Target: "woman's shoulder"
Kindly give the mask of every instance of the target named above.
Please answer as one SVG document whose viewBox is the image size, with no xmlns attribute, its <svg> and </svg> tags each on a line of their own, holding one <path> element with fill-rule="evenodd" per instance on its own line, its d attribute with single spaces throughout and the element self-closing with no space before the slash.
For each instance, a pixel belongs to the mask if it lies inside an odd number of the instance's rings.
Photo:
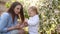
<svg viewBox="0 0 60 34">
<path fill-rule="evenodd" d="M 2 16 L 5 17 L 9 16 L 9 13 L 5 12 L 3 14 L 2 12 L 1 18 Z"/>
</svg>

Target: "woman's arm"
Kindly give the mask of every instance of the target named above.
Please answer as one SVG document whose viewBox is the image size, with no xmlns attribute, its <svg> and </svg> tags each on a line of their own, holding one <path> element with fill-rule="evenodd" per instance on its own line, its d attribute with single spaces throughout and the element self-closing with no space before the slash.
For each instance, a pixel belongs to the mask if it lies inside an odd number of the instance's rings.
<svg viewBox="0 0 60 34">
<path fill-rule="evenodd" d="M 9 18 L 9 14 L 7 13 L 5 13 L 1 15 L 0 26 L 0 32 L 7 32 L 11 30 L 17 29 L 17 27 L 16 26 L 8 27 L 7 26 L 9 22 L 8 23 Z"/>
<path fill-rule="evenodd" d="M 8 31 L 8 27 L 6 27 L 8 23 L 8 14 L 6 13 L 4 14 L 2 14 L 0 22 L 0 32 L 7 32 Z"/>
<path fill-rule="evenodd" d="M 14 26 L 7 28 L 8 31 L 14 30 L 18 29 Z"/>
</svg>

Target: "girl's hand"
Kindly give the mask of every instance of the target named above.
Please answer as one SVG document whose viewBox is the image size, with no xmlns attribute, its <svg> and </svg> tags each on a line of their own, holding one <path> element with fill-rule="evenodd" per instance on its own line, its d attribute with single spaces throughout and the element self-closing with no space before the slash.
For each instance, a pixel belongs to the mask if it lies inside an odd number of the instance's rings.
<svg viewBox="0 0 60 34">
<path fill-rule="evenodd" d="M 25 18 L 25 22 L 28 22 L 28 20 L 29 19 Z"/>
<path fill-rule="evenodd" d="M 26 22 L 23 24 L 26 26 L 28 26 L 28 23 Z"/>
<path fill-rule="evenodd" d="M 23 22 L 20 26 L 22 28 L 25 26 Z"/>
<path fill-rule="evenodd" d="M 24 25 L 27 26 L 28 26 L 28 20 L 29 19 L 25 18 Z"/>
</svg>

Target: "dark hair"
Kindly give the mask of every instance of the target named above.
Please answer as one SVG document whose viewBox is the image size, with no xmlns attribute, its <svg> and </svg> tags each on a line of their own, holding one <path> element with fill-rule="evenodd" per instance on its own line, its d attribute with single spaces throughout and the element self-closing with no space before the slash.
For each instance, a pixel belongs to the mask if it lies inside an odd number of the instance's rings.
<svg viewBox="0 0 60 34">
<path fill-rule="evenodd" d="M 36 12 L 37 15 L 38 13 L 38 11 L 36 7 L 35 6 L 31 6 L 31 8 L 30 6 L 28 10 L 31 9 Z"/>
<path fill-rule="evenodd" d="M 9 13 L 13 16 L 12 17 L 14 22 L 14 17 L 17 16 L 17 17 L 19 16 L 15 14 L 14 9 L 17 5 L 20 5 L 21 6 L 20 13 L 21 21 L 23 22 L 24 21 L 24 17 L 23 8 L 22 4 L 18 2 L 14 2 L 9 9 L 8 12 Z"/>
</svg>

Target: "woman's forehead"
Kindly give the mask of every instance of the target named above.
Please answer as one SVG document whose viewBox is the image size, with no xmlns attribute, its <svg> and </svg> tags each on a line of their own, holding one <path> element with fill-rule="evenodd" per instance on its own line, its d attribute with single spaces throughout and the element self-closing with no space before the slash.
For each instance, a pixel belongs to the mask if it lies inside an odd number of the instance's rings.
<svg viewBox="0 0 60 34">
<path fill-rule="evenodd" d="M 1 12 L 4 10 L 0 9 L 0 13 Z"/>
<path fill-rule="evenodd" d="M 0 5 L 0 12 L 2 12 L 6 9 L 5 8 L 3 9 Z"/>
</svg>

